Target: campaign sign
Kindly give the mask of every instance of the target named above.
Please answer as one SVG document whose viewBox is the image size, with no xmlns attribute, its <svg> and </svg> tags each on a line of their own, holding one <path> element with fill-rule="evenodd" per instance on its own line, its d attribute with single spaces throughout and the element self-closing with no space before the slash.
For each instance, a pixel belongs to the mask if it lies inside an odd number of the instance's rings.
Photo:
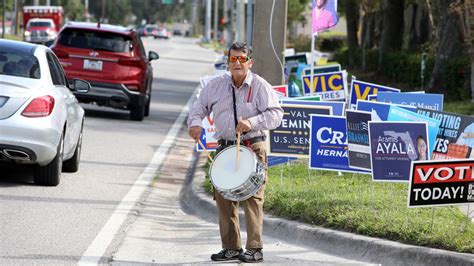
<svg viewBox="0 0 474 266">
<path fill-rule="evenodd" d="M 445 112 L 444 112 L 418 108 L 417 113 L 436 119 L 441 123 L 436 140 L 432 157 L 433 160 L 444 160 L 455 159 L 474 158 L 474 117 Z"/>
<path fill-rule="evenodd" d="M 474 203 L 474 160 L 471 159 L 465 160 L 449 160 L 431 161 L 413 162 L 410 173 L 411 173 L 408 200 L 408 207 L 415 207 L 434 206 L 460 204 L 467 204 Z"/>
<path fill-rule="evenodd" d="M 400 107 L 396 106 L 391 106 L 389 112 L 387 121 L 416 121 L 427 122 L 428 128 L 429 141 L 430 145 L 428 151 L 428 158 L 422 158 L 422 160 L 429 160 L 432 156 L 432 154 L 440 126 L 440 121 L 418 113 L 404 109 Z M 419 143 L 419 145 L 426 145 L 426 143 Z"/>
<path fill-rule="evenodd" d="M 315 101 L 320 101 L 321 99 L 321 97 L 317 95 L 311 95 L 309 96 L 293 97 L 292 100 L 298 100 Z"/>
<path fill-rule="evenodd" d="M 304 103 L 306 105 L 323 106 L 327 106 L 332 108 L 332 115 L 339 116 L 344 116 L 345 108 L 346 104 L 345 102 L 329 101 L 318 101 L 298 100 L 301 98 L 291 98 L 291 100 L 286 99 L 281 101 L 282 104 L 300 104 Z"/>
<path fill-rule="evenodd" d="M 351 91 L 350 95 L 349 108 L 354 109 L 356 105 L 358 100 L 368 100 L 368 96 L 371 95 L 377 95 L 379 91 L 380 92 L 386 91 L 393 92 L 400 92 L 400 89 L 393 88 L 375 84 L 371 83 L 364 82 L 356 80 L 352 80 L 351 85 Z"/>
<path fill-rule="evenodd" d="M 348 164 L 346 128 L 346 119 L 343 117 L 316 115 L 311 115 L 311 124 L 309 168 L 334 171 L 355 172 L 361 172 L 357 170 L 350 168 Z"/>
<path fill-rule="evenodd" d="M 357 102 L 357 106 L 356 110 L 363 111 L 371 112 L 372 116 L 372 121 L 387 121 L 390 108 L 393 104 L 377 102 L 362 100 L 358 101 Z M 396 105 L 398 106 L 405 109 L 410 110 L 415 112 L 417 108 L 409 106 Z"/>
<path fill-rule="evenodd" d="M 280 126 L 275 129 L 269 131 L 269 137 L 267 142 L 269 146 L 269 151 L 270 155 L 297 157 L 308 157 L 309 153 L 310 125 L 310 115 L 314 114 L 331 115 L 331 111 L 330 107 L 323 106 L 301 105 L 293 105 L 281 104 L 284 111 L 283 119 Z"/>
<path fill-rule="evenodd" d="M 377 101 L 382 102 L 392 103 L 406 105 L 415 107 L 420 108 L 442 111 L 443 109 L 443 94 L 419 93 L 398 93 L 382 92 L 377 93 Z"/>
<path fill-rule="evenodd" d="M 217 140 L 214 137 L 216 130 L 214 123 L 213 117 L 213 113 L 210 114 L 210 115 L 203 119 L 202 123 L 203 125 L 203 130 L 201 134 L 200 139 L 202 143 L 206 148 L 209 151 L 217 150 L 218 144 Z M 198 144 L 196 144 L 196 150 L 199 151 L 203 151 L 202 147 Z"/>
<path fill-rule="evenodd" d="M 426 149 L 419 152 L 417 144 L 420 138 L 426 143 L 428 142 L 427 126 L 426 122 L 395 122 L 381 121 L 383 122 L 369 121 L 369 136 L 371 151 L 372 177 L 372 181 L 409 182 L 411 161 L 419 160 L 419 153 L 426 152 Z"/>
<path fill-rule="evenodd" d="M 313 75 L 316 74 L 328 73 L 341 71 L 341 65 L 339 64 L 331 64 L 333 65 L 329 65 L 314 67 L 313 70 Z M 304 69 L 302 75 L 311 75 L 311 69 L 310 67 Z"/>
<path fill-rule="evenodd" d="M 369 141 L 368 122 L 371 121 L 371 113 L 369 112 L 353 110 L 346 110 L 347 131 L 348 153 L 348 158 L 349 166 L 353 168 L 371 171 L 370 145 Z"/>
<path fill-rule="evenodd" d="M 286 85 L 276 85 L 278 86 L 273 86 L 273 88 L 276 92 L 277 96 L 280 98 L 284 98 L 288 97 L 288 86 Z"/>
<path fill-rule="evenodd" d="M 276 166 L 277 165 L 287 163 L 291 161 L 293 161 L 297 159 L 298 158 L 292 157 L 274 156 L 268 156 L 268 167 Z"/>
<path fill-rule="evenodd" d="M 318 74 L 313 76 L 313 83 L 311 87 L 311 75 L 302 76 L 301 79 L 305 96 L 306 95 L 317 95 L 321 96 L 322 100 L 346 100 L 346 90 L 344 79 L 344 71 L 338 72 Z"/>
</svg>

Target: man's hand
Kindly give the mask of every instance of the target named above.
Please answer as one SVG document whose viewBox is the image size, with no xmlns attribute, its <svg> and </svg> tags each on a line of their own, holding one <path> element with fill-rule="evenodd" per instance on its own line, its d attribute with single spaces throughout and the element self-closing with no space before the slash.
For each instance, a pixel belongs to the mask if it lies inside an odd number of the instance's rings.
<svg viewBox="0 0 474 266">
<path fill-rule="evenodd" d="M 248 132 L 250 131 L 252 127 L 250 121 L 248 120 L 242 120 L 242 119 L 240 116 L 238 123 L 237 128 L 236 126 L 236 131 L 241 133 Z"/>
<path fill-rule="evenodd" d="M 199 126 L 193 126 L 188 129 L 188 133 L 191 138 L 192 138 L 197 142 L 199 141 L 202 131 L 203 128 Z"/>
</svg>

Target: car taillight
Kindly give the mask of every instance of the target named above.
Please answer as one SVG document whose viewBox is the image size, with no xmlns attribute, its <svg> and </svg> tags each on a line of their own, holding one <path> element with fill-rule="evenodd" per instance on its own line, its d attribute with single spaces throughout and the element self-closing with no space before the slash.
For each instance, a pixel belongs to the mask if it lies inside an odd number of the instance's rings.
<svg viewBox="0 0 474 266">
<path fill-rule="evenodd" d="M 63 51 L 58 50 L 54 49 L 53 50 L 53 51 L 59 59 L 60 58 L 69 58 L 69 54 Z"/>
<path fill-rule="evenodd" d="M 119 64 L 129 66 L 133 66 L 138 67 L 142 66 L 142 62 L 140 60 L 134 59 L 130 59 L 126 58 L 128 59 L 121 58 L 123 59 L 119 59 Z"/>
<path fill-rule="evenodd" d="M 48 96 L 43 96 L 35 98 L 33 101 L 31 101 L 21 114 L 23 116 L 32 118 L 49 116 L 51 114 L 55 104 L 55 100 L 52 96 L 46 95 Z"/>
</svg>

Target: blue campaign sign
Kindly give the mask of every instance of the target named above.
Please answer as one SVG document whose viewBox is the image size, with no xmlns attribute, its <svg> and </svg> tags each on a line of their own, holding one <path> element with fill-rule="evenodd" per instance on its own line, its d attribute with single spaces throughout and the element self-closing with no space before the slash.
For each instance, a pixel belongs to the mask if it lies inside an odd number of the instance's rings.
<svg viewBox="0 0 474 266">
<path fill-rule="evenodd" d="M 296 157 L 292 157 L 274 156 L 268 156 L 268 167 L 276 166 L 277 165 L 287 163 L 291 161 L 293 161 L 297 159 Z"/>
<path fill-rule="evenodd" d="M 348 161 L 347 148 L 346 123 L 345 117 L 341 117 L 318 115 L 311 115 L 310 153 L 309 166 L 312 169 L 318 169 L 334 171 L 357 172 L 367 173 L 367 172 L 349 167 Z"/>
<path fill-rule="evenodd" d="M 371 83 L 364 82 L 356 80 L 352 80 L 351 85 L 351 90 L 350 97 L 349 108 L 354 109 L 356 104 L 358 100 L 368 100 L 369 95 L 376 95 L 380 92 L 385 91 L 396 92 L 400 92 L 400 89 L 393 88 L 375 84 Z"/>
<path fill-rule="evenodd" d="M 388 121 L 417 121 L 426 122 L 428 127 L 429 143 L 429 156 L 424 160 L 429 160 L 432 156 L 432 152 L 434 151 L 436 140 L 441 123 L 441 122 L 435 119 L 415 112 L 416 111 L 411 111 L 401 108 L 397 106 L 391 106 L 388 116 Z"/>
<path fill-rule="evenodd" d="M 270 155 L 297 157 L 302 157 L 306 158 L 309 156 L 310 134 L 310 115 L 312 114 L 331 115 L 331 108 L 326 106 L 314 106 L 301 103 L 297 105 L 292 105 L 282 104 L 283 112 L 284 110 L 283 117 L 281 124 L 276 128 L 272 130 L 269 130 L 268 141 Z"/>
<path fill-rule="evenodd" d="M 370 146 L 368 134 L 368 122 L 372 120 L 370 112 L 361 111 L 353 110 L 346 110 L 347 130 L 348 154 L 349 166 L 351 167 L 364 170 L 371 171 Z"/>
<path fill-rule="evenodd" d="M 427 122 L 407 122 L 369 121 L 369 135 L 371 154 L 372 176 L 372 181 L 408 182 L 410 177 L 410 169 L 412 161 L 426 160 L 428 154 L 427 149 L 429 145 L 428 141 Z"/>
<path fill-rule="evenodd" d="M 357 101 L 357 110 L 371 112 L 373 121 L 387 121 L 390 108 L 392 104 L 379 102 L 368 101 L 364 100 L 359 100 L 361 101 Z M 416 107 L 398 105 L 396 106 L 415 112 L 416 112 Z"/>
<path fill-rule="evenodd" d="M 339 116 L 344 116 L 345 108 L 346 104 L 345 102 L 329 101 L 308 101 L 304 100 L 304 96 L 299 98 L 291 98 L 291 100 L 280 100 L 281 104 L 301 104 L 319 106 L 327 106 L 332 108 L 332 115 Z"/>
<path fill-rule="evenodd" d="M 419 93 L 396 93 L 380 92 L 377 97 L 377 101 L 381 102 L 385 102 L 398 104 L 407 105 L 419 108 L 429 109 L 439 111 L 443 111 L 443 94 Z"/>
<path fill-rule="evenodd" d="M 311 75 L 302 76 L 301 79 L 305 95 L 312 95 L 316 94 L 321 96 L 322 100 L 345 100 L 346 96 L 346 91 L 344 79 L 344 71 L 338 72 L 317 74 L 313 75 L 313 83 L 311 87 Z"/>
</svg>

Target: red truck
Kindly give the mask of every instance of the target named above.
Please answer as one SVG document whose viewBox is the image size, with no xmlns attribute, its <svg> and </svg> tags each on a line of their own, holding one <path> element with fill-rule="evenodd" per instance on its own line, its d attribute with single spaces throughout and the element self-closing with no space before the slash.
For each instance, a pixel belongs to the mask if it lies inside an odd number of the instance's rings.
<svg viewBox="0 0 474 266">
<path fill-rule="evenodd" d="M 64 12 L 62 6 L 23 6 L 24 41 L 35 43 L 45 43 L 51 41 L 55 39 L 63 23 L 63 18 Z"/>
</svg>

